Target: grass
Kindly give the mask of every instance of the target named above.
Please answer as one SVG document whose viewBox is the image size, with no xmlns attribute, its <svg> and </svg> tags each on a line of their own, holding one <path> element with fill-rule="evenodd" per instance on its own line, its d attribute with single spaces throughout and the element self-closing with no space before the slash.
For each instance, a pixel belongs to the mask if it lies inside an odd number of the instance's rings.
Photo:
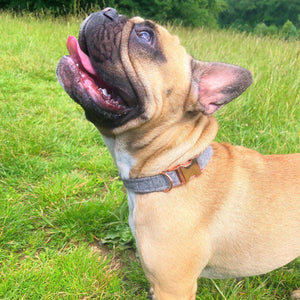
<svg viewBox="0 0 300 300">
<path fill-rule="evenodd" d="M 146 299 L 148 285 L 140 265 L 132 251 L 132 238 L 127 223 L 127 211 L 126 196 L 115 167 L 96 129 L 85 120 L 82 110 L 69 99 L 57 82 L 55 75 L 55 68 L 60 57 L 67 53 L 65 43 L 68 35 L 77 35 L 82 19 L 73 17 L 67 20 L 26 16 L 18 17 L 2 12 L 0 16 L 0 108 L 1 112 L 0 123 L 0 299 Z M 300 120 L 300 46 L 299 42 L 256 37 L 224 31 L 210 31 L 203 29 L 187 29 L 169 26 L 170 31 L 178 34 L 190 53 L 201 60 L 220 61 L 242 65 L 250 69 L 254 76 L 254 83 L 246 93 L 217 114 L 220 126 L 218 140 L 244 145 L 264 153 L 280 153 L 299 152 Z M 300 286 L 300 259 L 267 275 L 238 280 L 200 280 L 197 299 L 288 299 L 289 292 Z M 106 242 L 107 246 L 97 247 L 99 240 Z"/>
</svg>

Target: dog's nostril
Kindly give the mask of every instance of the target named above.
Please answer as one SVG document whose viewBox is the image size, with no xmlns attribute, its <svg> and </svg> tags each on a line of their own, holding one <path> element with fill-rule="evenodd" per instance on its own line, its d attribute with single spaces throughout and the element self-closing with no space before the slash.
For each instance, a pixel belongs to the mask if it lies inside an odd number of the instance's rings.
<svg viewBox="0 0 300 300">
<path fill-rule="evenodd" d="M 103 14 L 108 18 L 111 20 L 113 20 L 119 16 L 118 12 L 114 9 L 109 7 L 107 9 L 106 7 L 103 11 Z"/>
</svg>

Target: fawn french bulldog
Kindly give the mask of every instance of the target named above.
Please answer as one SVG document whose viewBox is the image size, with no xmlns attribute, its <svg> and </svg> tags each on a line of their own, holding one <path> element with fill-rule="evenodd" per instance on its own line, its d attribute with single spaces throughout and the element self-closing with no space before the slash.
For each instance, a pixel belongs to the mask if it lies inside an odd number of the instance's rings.
<svg viewBox="0 0 300 300">
<path fill-rule="evenodd" d="M 58 80 L 67 93 L 85 109 L 86 116 L 99 130 L 116 164 L 127 191 L 130 211 L 129 223 L 136 239 L 140 259 L 146 276 L 151 284 L 154 299 L 195 299 L 198 277 L 222 278 L 248 276 L 268 272 L 293 260 L 300 254 L 300 154 L 265 156 L 247 148 L 213 142 L 218 130 L 217 120 L 211 114 L 244 92 L 252 82 L 251 72 L 241 67 L 222 63 L 201 62 L 190 56 L 180 44 L 178 38 L 169 34 L 167 30 L 151 21 L 136 17 L 128 19 L 110 7 L 89 16 L 81 26 L 78 42 L 73 36 L 68 38 L 67 45 L 70 55 L 61 58 L 57 70 Z M 300 292 L 294 291 L 293 299 L 300 299 Z"/>
</svg>

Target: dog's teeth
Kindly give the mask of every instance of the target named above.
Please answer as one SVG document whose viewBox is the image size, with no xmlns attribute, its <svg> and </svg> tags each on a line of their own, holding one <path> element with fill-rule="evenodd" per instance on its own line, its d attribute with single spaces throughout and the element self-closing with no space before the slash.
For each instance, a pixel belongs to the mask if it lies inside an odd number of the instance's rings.
<svg viewBox="0 0 300 300">
<path fill-rule="evenodd" d="M 108 94 L 106 89 L 102 89 L 103 95 L 108 96 Z"/>
<path fill-rule="evenodd" d="M 98 90 L 101 94 L 103 98 L 103 96 L 105 97 L 105 101 L 111 100 L 112 99 L 112 95 L 108 93 L 107 89 L 103 88 L 98 88 Z"/>
</svg>

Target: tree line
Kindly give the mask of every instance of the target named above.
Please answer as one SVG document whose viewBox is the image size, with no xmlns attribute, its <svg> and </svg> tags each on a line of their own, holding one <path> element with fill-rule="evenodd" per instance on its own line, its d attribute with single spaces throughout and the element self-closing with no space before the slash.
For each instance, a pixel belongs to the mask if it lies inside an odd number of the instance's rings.
<svg viewBox="0 0 300 300">
<path fill-rule="evenodd" d="M 285 37 L 300 36 L 300 0 L 37 0 L 0 0 L 0 9 L 9 10 L 16 12 L 33 11 L 37 12 L 41 11 L 56 15 L 63 15 L 87 13 L 109 6 L 117 8 L 122 13 L 128 16 L 135 15 L 139 15 L 161 22 L 172 22 L 181 24 L 185 26 L 204 26 L 216 28 L 234 28 L 242 31 L 253 32 L 264 35 L 269 34 L 280 34 Z"/>
<path fill-rule="evenodd" d="M 219 24 L 223 27 L 230 27 L 249 32 L 254 32 L 261 35 L 268 35 L 279 34 L 285 38 L 294 37 L 300 38 L 300 0 L 226 0 L 227 4 L 226 10 L 222 11 L 219 16 Z M 296 31 L 298 27 L 299 32 Z"/>
</svg>

